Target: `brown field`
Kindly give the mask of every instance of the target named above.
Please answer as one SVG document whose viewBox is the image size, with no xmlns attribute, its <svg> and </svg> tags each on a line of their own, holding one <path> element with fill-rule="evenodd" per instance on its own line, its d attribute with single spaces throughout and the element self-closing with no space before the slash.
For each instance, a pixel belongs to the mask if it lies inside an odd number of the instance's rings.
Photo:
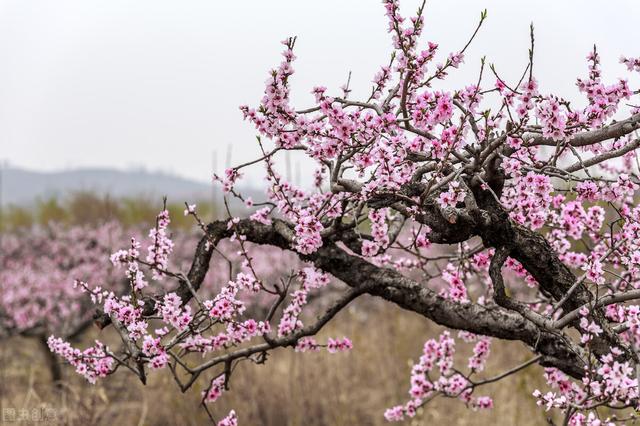
<svg viewBox="0 0 640 426">
<path fill-rule="evenodd" d="M 385 408 L 402 402 L 406 399 L 411 361 L 418 358 L 425 340 L 438 334 L 438 328 L 421 317 L 369 298 L 361 300 L 329 324 L 322 336 L 351 336 L 355 348 L 349 353 L 328 354 L 324 352 L 297 354 L 290 350 L 281 349 L 272 354 L 266 365 L 241 364 L 231 378 L 231 390 L 212 405 L 212 413 L 219 419 L 232 408 L 239 412 L 240 425 L 387 425 L 382 415 Z M 202 383 L 182 395 L 167 371 L 152 373 L 146 388 L 123 370 L 95 385 L 87 384 L 66 367 L 63 391 L 56 390 L 51 383 L 42 352 L 34 341 L 23 339 L 15 339 L 2 344 L 0 351 L 0 397 L 6 424 L 127 425 L 195 425 L 208 424 L 208 418 L 198 404 Z M 405 423 L 413 425 L 546 425 L 548 413 L 536 406 L 531 391 L 537 387 L 545 389 L 540 367 L 533 366 L 506 380 L 480 388 L 477 393 L 494 396 L 494 410 L 476 412 L 469 410 L 460 401 L 440 398 L 424 407 L 416 418 Z M 530 353 L 518 343 L 495 341 L 484 378 L 493 376 L 528 359 Z M 46 413 L 43 409 L 54 410 L 56 422 L 38 421 L 38 414 Z M 459 343 L 458 348 L 462 369 L 471 346 Z M 26 408 L 36 421 L 12 422 L 10 415 L 26 415 Z M 85 341 L 98 337 L 95 331 Z"/>
</svg>

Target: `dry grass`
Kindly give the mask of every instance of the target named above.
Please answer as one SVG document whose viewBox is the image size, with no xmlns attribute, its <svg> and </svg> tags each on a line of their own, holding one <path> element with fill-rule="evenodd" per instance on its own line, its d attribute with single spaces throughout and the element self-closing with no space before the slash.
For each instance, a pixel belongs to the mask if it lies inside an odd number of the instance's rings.
<svg viewBox="0 0 640 426">
<path fill-rule="evenodd" d="M 309 353 L 297 354 L 290 350 L 278 350 L 272 354 L 266 365 L 243 364 L 232 376 L 231 390 L 213 405 L 213 412 L 219 418 L 233 408 L 238 412 L 241 425 L 374 425 L 385 424 L 382 414 L 385 408 L 406 400 L 411 360 L 417 359 L 425 340 L 438 334 L 440 330 L 420 317 L 370 299 L 364 299 L 336 319 L 322 334 L 337 336 L 348 335 L 354 340 L 354 350 L 346 354 Z M 84 425 L 190 425 L 207 424 L 207 417 L 198 404 L 201 387 L 181 395 L 167 372 L 152 374 L 148 385 L 144 387 L 123 371 L 93 387 L 68 372 L 63 392 L 52 389 L 40 349 L 31 341 L 15 339 L 2 345 L 0 352 L 0 396 L 3 410 L 9 408 L 35 410 L 46 407 L 56 410 L 57 424 Z M 480 425 L 533 425 L 546 424 L 546 413 L 535 405 L 531 392 L 536 387 L 544 387 L 540 367 L 534 366 L 504 381 L 480 389 L 479 393 L 494 396 L 495 409 L 477 413 L 466 409 L 460 401 L 439 398 L 433 401 L 409 424 Z M 522 362 L 532 355 L 519 344 L 514 342 L 494 342 L 486 376 L 491 376 Z M 471 347 L 460 345 L 461 362 Z"/>
</svg>

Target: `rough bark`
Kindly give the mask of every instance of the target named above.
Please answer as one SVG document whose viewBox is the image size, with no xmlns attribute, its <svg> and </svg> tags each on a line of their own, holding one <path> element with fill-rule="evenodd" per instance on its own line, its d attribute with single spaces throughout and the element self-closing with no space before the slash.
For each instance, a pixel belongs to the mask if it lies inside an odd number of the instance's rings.
<svg viewBox="0 0 640 426">
<path fill-rule="evenodd" d="M 341 280 L 351 287 L 368 286 L 367 293 L 394 303 L 405 309 L 419 314 L 443 326 L 507 340 L 518 340 L 529 346 L 533 351 L 543 356 L 541 364 L 555 367 L 575 377 L 582 377 L 584 362 L 581 349 L 572 343 L 559 332 L 544 330 L 517 312 L 494 305 L 485 306 L 472 303 L 457 303 L 440 296 L 435 292 L 391 269 L 376 266 L 340 247 L 335 240 L 328 240 L 315 254 L 300 257 L 314 263 L 317 267 Z M 208 226 L 208 234 L 199 243 L 191 271 L 197 271 L 190 275 L 191 284 L 195 289 L 199 288 L 205 275 L 213 248 L 212 243 L 231 236 L 234 231 L 227 229 L 226 222 L 214 222 Z M 236 227 L 237 232 L 245 236 L 251 243 L 272 245 L 282 249 L 290 249 L 290 243 L 277 229 L 276 225 L 266 225 L 247 219 L 240 221 Z M 185 303 L 191 299 L 191 293 L 184 282 L 177 290 L 182 296 Z"/>
<path fill-rule="evenodd" d="M 304 260 L 313 262 L 317 267 L 343 281 L 352 288 L 367 285 L 366 293 L 384 299 L 446 327 L 507 340 L 521 341 L 542 356 L 541 365 L 556 367 L 575 378 L 583 376 L 585 361 L 583 351 L 560 331 L 546 329 L 512 305 L 501 303 L 485 306 L 472 303 L 459 303 L 443 298 L 433 291 L 391 269 L 376 266 L 342 248 L 341 243 L 357 251 L 358 245 L 350 229 L 339 229 L 324 239 L 324 245 L 312 255 L 298 255 Z M 538 282 L 542 291 L 558 301 L 576 281 L 575 275 L 562 263 L 546 240 L 539 234 L 510 222 L 506 213 L 494 202 L 485 196 L 479 198 L 479 207 L 469 212 L 469 217 L 455 224 L 443 224 L 444 218 L 427 206 L 421 219 L 426 223 L 437 226 L 437 242 L 448 243 L 467 240 L 474 236 L 480 236 L 486 247 L 505 248 L 507 254 L 520 262 Z M 208 225 L 206 234 L 199 242 L 188 277 L 191 286 L 197 291 L 205 278 L 215 246 L 223 239 L 231 237 L 234 232 L 245 236 L 248 242 L 263 245 L 270 245 L 283 249 L 291 249 L 291 230 L 286 222 L 275 220 L 270 226 L 244 218 L 230 230 L 225 221 L 217 221 Z M 589 301 L 592 294 L 583 286 L 579 286 L 566 303 L 569 310 L 574 309 Z M 186 304 L 192 297 L 192 292 L 184 280 L 175 290 Z M 95 322 L 104 327 L 110 323 L 109 317 L 98 313 Z M 152 315 L 156 307 L 149 301 L 145 306 L 145 315 Z M 610 346 L 604 345 L 603 352 Z"/>
</svg>

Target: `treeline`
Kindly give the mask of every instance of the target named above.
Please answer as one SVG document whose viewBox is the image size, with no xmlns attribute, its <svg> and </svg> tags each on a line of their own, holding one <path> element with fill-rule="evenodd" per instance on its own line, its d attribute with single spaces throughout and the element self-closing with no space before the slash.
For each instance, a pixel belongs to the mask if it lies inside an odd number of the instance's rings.
<svg viewBox="0 0 640 426">
<path fill-rule="evenodd" d="M 162 209 L 163 201 L 161 197 L 137 197 L 117 198 L 107 195 L 100 195 L 89 192 L 77 192 L 64 197 L 52 197 L 45 199 L 39 199 L 33 204 L 29 206 L 10 205 L 2 207 L 0 211 L 0 232 L 7 232 L 30 228 L 39 225 L 47 225 L 53 223 L 64 225 L 86 225 L 95 226 L 108 222 L 115 221 L 126 227 L 141 225 L 147 226 L 153 223 L 158 212 Z M 185 204 L 168 200 L 167 207 L 170 213 L 172 222 L 172 228 L 187 228 L 194 224 L 193 217 L 184 217 Z M 213 219 L 219 211 L 208 201 L 198 203 L 198 214 L 205 220 Z"/>
</svg>

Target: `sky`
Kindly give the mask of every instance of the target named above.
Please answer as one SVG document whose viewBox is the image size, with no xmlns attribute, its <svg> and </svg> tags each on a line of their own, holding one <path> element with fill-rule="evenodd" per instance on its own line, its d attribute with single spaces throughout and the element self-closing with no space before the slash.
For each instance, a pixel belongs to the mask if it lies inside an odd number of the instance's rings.
<svg viewBox="0 0 640 426">
<path fill-rule="evenodd" d="M 168 172 L 208 182 L 214 169 L 219 173 L 227 166 L 259 157 L 253 127 L 243 120 L 238 108 L 240 104 L 258 105 L 269 70 L 280 62 L 281 39 L 297 35 L 295 73 L 292 82 L 292 102 L 299 109 L 311 105 L 311 87 L 323 84 L 336 94 L 351 72 L 352 99 L 369 92 L 372 77 L 389 56 L 391 44 L 382 2 L 375 0 L 239 0 L 229 1 L 197 0 L 181 1 L 151 0 L 0 0 L 0 160 L 11 165 L 42 171 L 84 167 L 143 168 Z M 488 18 L 465 58 L 465 63 L 442 87 L 450 90 L 476 81 L 482 55 L 509 81 L 517 80 L 527 62 L 530 22 L 534 23 L 536 40 L 534 70 L 544 92 L 552 92 L 576 100 L 575 78 L 586 74 L 585 56 L 596 43 L 602 58 L 605 82 L 627 74 L 624 66 L 618 63 L 620 55 L 640 56 L 640 26 L 636 25 L 640 10 L 640 1 L 564 1 L 432 0 L 427 2 L 424 40 L 440 44 L 438 59 L 464 46 L 483 9 L 488 9 Z M 306 182 L 313 170 L 297 158 L 292 158 L 294 173 Z M 416 10 L 418 0 L 400 2 L 405 16 Z M 259 179 L 261 169 L 249 170 L 247 179 Z"/>
</svg>

